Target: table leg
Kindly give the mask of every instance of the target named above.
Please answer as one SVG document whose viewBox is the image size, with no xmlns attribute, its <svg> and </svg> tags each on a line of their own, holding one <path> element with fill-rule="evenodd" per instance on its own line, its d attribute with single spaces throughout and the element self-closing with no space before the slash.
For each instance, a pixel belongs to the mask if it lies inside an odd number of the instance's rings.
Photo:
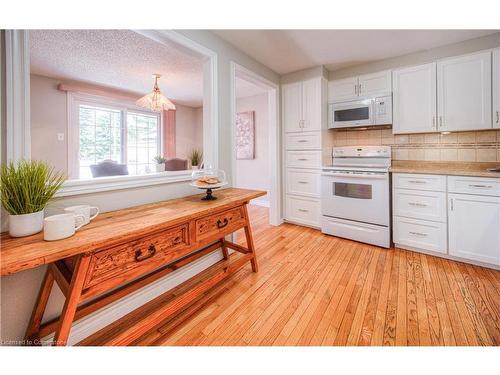
<svg viewBox="0 0 500 375">
<path fill-rule="evenodd" d="M 82 290 L 85 278 L 88 268 L 90 260 L 90 256 L 83 256 L 78 259 L 74 271 L 69 288 L 69 291 L 63 308 L 54 339 L 54 345 L 58 346 L 62 346 L 66 345 L 71 327 L 81 295 Z"/>
<path fill-rule="evenodd" d="M 225 244 L 224 238 L 220 240 L 223 255 L 223 259 L 226 260 L 229 258 L 229 254 L 227 246 Z"/>
<path fill-rule="evenodd" d="M 36 303 L 33 310 L 26 333 L 25 338 L 28 343 L 36 339 L 39 339 L 39 332 L 41 323 L 54 282 L 54 278 L 49 266 L 46 271 L 37 299 Z"/>
<path fill-rule="evenodd" d="M 258 272 L 258 265 L 257 260 L 253 238 L 250 221 L 248 214 L 247 205 L 244 205 L 244 211 L 246 222 L 246 224 L 244 228 L 245 232 L 246 239 L 248 251 L 249 249 L 253 255 L 253 256 L 250 261 L 251 263 L 253 273 L 254 272 Z"/>
</svg>

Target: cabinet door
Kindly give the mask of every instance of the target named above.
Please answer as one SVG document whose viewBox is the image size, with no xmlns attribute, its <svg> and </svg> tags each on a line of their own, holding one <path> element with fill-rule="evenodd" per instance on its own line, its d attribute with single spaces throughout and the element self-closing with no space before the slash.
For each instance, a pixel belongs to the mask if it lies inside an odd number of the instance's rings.
<svg viewBox="0 0 500 375">
<path fill-rule="evenodd" d="M 457 194 L 448 194 L 449 202 L 448 212 L 449 224 L 449 254 L 455 256 L 467 259 L 474 260 L 491 264 L 500 265 L 500 197 L 492 197 Z"/>
<path fill-rule="evenodd" d="M 315 79 L 302 82 L 302 130 L 307 131 L 321 130 L 321 113 L 322 109 L 321 94 L 321 79 Z"/>
<path fill-rule="evenodd" d="M 359 84 L 358 91 L 358 96 L 369 96 L 385 94 L 389 94 L 391 91 L 391 71 L 383 71 L 380 72 L 359 76 L 358 80 Z"/>
<path fill-rule="evenodd" d="M 331 101 L 345 100 L 357 97 L 357 93 L 358 77 L 351 77 L 345 79 L 333 81 L 329 82 L 328 87 L 328 100 Z"/>
<path fill-rule="evenodd" d="M 302 85 L 299 81 L 299 83 L 288 84 L 283 86 L 282 90 L 283 100 L 283 117 L 285 132 L 298 132 L 302 131 Z"/>
<path fill-rule="evenodd" d="M 393 71 L 392 92 L 393 90 L 393 134 L 433 132 L 437 130 L 437 124 L 436 79 L 436 63 L 422 65 Z"/>
<path fill-rule="evenodd" d="M 437 63 L 437 81 L 439 130 L 453 131 L 463 130 L 487 129 L 492 127 L 491 94 L 491 52 L 487 52 L 444 60 Z"/>
<path fill-rule="evenodd" d="M 500 49 L 498 49 L 493 52 L 493 80 L 492 78 L 493 86 L 493 127 L 500 128 Z"/>
</svg>

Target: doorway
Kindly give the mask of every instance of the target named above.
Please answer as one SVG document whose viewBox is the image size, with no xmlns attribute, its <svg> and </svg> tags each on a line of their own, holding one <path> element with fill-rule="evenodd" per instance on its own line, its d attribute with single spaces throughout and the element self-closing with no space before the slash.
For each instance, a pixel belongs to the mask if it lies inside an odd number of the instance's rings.
<svg viewBox="0 0 500 375">
<path fill-rule="evenodd" d="M 269 224 L 274 225 L 282 224 L 281 205 L 281 178 L 280 163 L 281 157 L 279 145 L 279 113 L 278 109 L 279 97 L 279 89 L 278 85 L 233 62 L 231 62 L 231 94 L 232 166 L 231 181 L 233 187 L 267 191 L 267 195 L 251 202 L 251 204 L 269 207 Z"/>
</svg>

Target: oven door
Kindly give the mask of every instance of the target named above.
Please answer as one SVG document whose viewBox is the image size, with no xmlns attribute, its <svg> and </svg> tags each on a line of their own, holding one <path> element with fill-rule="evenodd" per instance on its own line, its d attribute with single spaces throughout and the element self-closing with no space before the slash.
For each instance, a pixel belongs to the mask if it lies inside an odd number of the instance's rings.
<svg viewBox="0 0 500 375">
<path fill-rule="evenodd" d="M 330 104 L 329 109 L 329 115 L 330 119 L 329 124 L 329 128 L 336 128 L 355 127 L 371 125 L 374 123 L 373 108 L 373 99 L 366 99 L 364 100 L 360 100 L 348 102 Z"/>
<path fill-rule="evenodd" d="M 388 173 L 382 172 L 338 171 L 329 171 L 322 174 L 322 215 L 337 218 L 385 226 L 389 226 L 390 222 L 389 211 L 389 178 Z"/>
</svg>

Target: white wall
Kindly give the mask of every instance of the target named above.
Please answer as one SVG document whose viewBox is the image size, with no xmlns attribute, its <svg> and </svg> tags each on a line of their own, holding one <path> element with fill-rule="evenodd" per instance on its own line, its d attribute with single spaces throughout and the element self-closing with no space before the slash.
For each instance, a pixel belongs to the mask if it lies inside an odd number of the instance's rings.
<svg viewBox="0 0 500 375">
<path fill-rule="evenodd" d="M 258 200 L 264 204 L 269 204 L 270 174 L 269 147 L 269 143 L 268 130 L 269 126 L 268 121 L 268 97 L 267 92 L 259 95 L 236 99 L 236 112 L 255 111 L 255 159 L 247 160 L 236 160 L 236 166 L 235 187 L 262 190 L 268 191 L 268 195 Z"/>
<path fill-rule="evenodd" d="M 218 107 L 219 122 L 218 126 L 219 140 L 218 144 L 219 160 L 219 167 L 224 169 L 229 174 L 231 170 L 231 148 L 230 129 L 231 123 L 230 104 L 230 61 L 234 61 L 275 83 L 279 83 L 279 76 L 271 70 L 208 31 L 196 30 L 183 30 L 178 32 L 217 53 L 218 75 L 216 82 L 219 102 Z M 2 278 L 1 287 L 1 310 L 0 333 L 2 341 L 22 339 L 31 313 L 44 271 L 43 267 L 37 268 Z M 89 204 L 99 206 L 103 212 L 115 210 L 140 204 L 153 202 L 188 195 L 197 192 L 194 188 L 189 187 L 188 183 L 178 183 L 148 187 L 85 195 L 61 199 L 54 203 L 58 207 L 75 204 Z M 51 314 L 56 314 L 61 310 L 63 303 L 61 296 L 53 293 L 48 309 Z M 164 279 L 166 291 L 172 286 L 167 284 L 180 270 Z M 2 65 L 6 62 L 3 57 Z"/>
<path fill-rule="evenodd" d="M 190 151 L 194 148 L 202 150 L 203 148 L 203 128 L 202 107 L 196 108 L 176 104 L 176 158 L 187 159 Z"/>
<path fill-rule="evenodd" d="M 334 80 L 348 77 L 360 74 L 367 74 L 388 69 L 392 69 L 404 66 L 409 66 L 423 64 L 447 57 L 456 56 L 462 54 L 466 54 L 482 50 L 500 46 L 500 33 L 493 34 L 478 38 L 445 46 L 435 48 L 419 52 L 358 65 L 342 69 L 329 72 L 329 80 Z"/>
<path fill-rule="evenodd" d="M 57 89 L 57 87 L 62 81 L 55 79 L 32 74 L 30 81 L 31 130 L 31 154 L 33 159 L 38 160 L 45 160 L 57 170 L 63 171 L 67 174 L 67 162 L 68 158 L 67 147 L 67 97 L 66 93 Z M 57 138 L 58 133 L 64 134 L 64 140 L 60 142 Z"/>
</svg>

